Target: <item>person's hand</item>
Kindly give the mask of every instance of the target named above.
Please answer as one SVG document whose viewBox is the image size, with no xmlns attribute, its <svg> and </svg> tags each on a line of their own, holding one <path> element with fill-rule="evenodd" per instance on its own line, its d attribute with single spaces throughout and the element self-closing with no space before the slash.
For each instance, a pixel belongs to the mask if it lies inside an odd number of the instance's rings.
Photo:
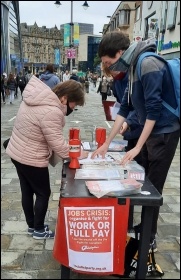
<svg viewBox="0 0 181 280">
<path fill-rule="evenodd" d="M 128 128 L 128 126 L 127 122 L 124 122 L 120 130 L 120 133 L 121 135 L 125 133 L 125 132 Z"/>
<path fill-rule="evenodd" d="M 101 155 L 104 160 L 105 156 L 105 155 L 108 149 L 109 145 L 105 143 L 104 144 L 92 153 L 91 158 L 92 159 L 94 159 L 96 156 Z"/>
<path fill-rule="evenodd" d="M 89 152 L 87 151 L 83 151 L 85 150 L 81 149 L 81 153 L 80 157 L 77 158 L 79 159 L 83 159 L 88 157 Z"/>
<path fill-rule="evenodd" d="M 134 148 L 127 152 L 121 161 L 120 164 L 124 166 L 136 157 L 139 153 L 141 149 L 135 146 Z"/>
</svg>

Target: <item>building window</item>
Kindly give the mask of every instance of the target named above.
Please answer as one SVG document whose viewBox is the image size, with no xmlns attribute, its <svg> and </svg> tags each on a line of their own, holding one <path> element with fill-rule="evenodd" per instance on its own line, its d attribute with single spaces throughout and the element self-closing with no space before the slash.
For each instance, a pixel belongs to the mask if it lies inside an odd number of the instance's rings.
<svg viewBox="0 0 181 280">
<path fill-rule="evenodd" d="M 119 25 L 129 25 L 130 21 L 130 11 L 128 10 L 121 10 L 119 17 Z"/>
<path fill-rule="evenodd" d="M 146 23 L 145 24 L 146 28 L 145 37 L 144 39 L 146 40 L 146 39 L 155 37 L 155 38 L 157 37 L 158 27 L 158 19 L 157 19 L 155 14 L 150 17 L 146 19 Z"/>
<path fill-rule="evenodd" d="M 136 9 L 136 12 L 135 21 L 138 21 L 140 19 L 140 15 L 141 9 L 139 5 Z"/>
<path fill-rule="evenodd" d="M 167 30 L 171 30 L 175 28 L 176 19 L 177 11 L 177 1 L 169 1 L 168 11 L 167 24 Z"/>
<path fill-rule="evenodd" d="M 160 26 L 160 33 L 165 33 L 166 27 L 167 12 L 168 6 L 167 1 L 162 1 L 161 17 Z"/>
</svg>

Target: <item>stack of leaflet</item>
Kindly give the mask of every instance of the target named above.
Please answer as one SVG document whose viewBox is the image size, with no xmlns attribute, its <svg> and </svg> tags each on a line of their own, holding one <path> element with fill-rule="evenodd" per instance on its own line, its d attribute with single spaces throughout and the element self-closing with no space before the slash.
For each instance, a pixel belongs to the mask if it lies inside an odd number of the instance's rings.
<svg viewBox="0 0 181 280">
<path fill-rule="evenodd" d="M 90 193 L 94 195 L 98 198 L 99 198 L 105 195 L 112 196 L 117 196 L 115 197 L 122 196 L 136 194 L 141 192 L 141 189 L 143 184 L 139 182 L 138 182 L 134 179 L 123 179 L 121 180 L 101 181 L 87 181 L 85 182 L 88 189 Z"/>
<path fill-rule="evenodd" d="M 120 179 L 124 179 L 124 170 L 122 170 L 122 172 L 116 169 L 98 169 L 94 168 L 96 169 L 76 169 L 75 176 L 74 178 L 76 179 L 93 180 L 109 180 Z"/>
</svg>

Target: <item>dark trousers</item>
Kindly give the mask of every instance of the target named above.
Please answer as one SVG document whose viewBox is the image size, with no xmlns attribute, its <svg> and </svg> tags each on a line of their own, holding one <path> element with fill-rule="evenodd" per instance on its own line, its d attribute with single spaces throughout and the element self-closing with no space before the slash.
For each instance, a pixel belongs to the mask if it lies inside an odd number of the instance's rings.
<svg viewBox="0 0 181 280">
<path fill-rule="evenodd" d="M 178 143 L 180 135 L 180 130 L 171 133 L 163 134 L 151 135 L 146 142 L 146 150 L 144 146 L 142 149 L 142 153 L 143 165 L 148 178 L 158 191 L 161 195 L 162 194 L 165 181 L 176 150 Z M 155 207 L 154 210 L 152 225 L 152 238 L 154 238 L 157 232 L 157 224 L 159 213 L 159 207 Z"/>
<path fill-rule="evenodd" d="M 21 94 L 21 97 L 25 88 L 25 86 L 21 87 L 22 86 L 19 86 Z"/>
<path fill-rule="evenodd" d="M 22 164 L 12 159 L 13 164 L 15 165 L 20 182 L 20 184 L 22 195 L 22 205 L 27 223 L 30 228 L 34 228 L 38 230 L 44 229 L 44 222 L 46 214 L 48 207 L 48 203 L 51 192 L 50 188 L 50 184 L 48 167 L 40 168 Z M 35 193 L 35 199 L 33 198 Z"/>
<path fill-rule="evenodd" d="M 106 101 L 107 99 L 107 93 L 101 92 L 100 92 L 102 99 L 102 101 Z"/>
<path fill-rule="evenodd" d="M 1 88 L 1 90 L 3 102 L 5 102 L 5 92 L 4 88 Z"/>
</svg>

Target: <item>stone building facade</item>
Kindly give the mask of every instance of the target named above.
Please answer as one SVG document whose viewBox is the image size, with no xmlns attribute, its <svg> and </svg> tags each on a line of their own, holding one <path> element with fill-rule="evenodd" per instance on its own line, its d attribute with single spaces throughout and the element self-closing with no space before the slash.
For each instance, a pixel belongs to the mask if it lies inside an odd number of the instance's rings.
<svg viewBox="0 0 181 280">
<path fill-rule="evenodd" d="M 52 28 L 46 28 L 46 26 L 38 27 L 35 21 L 34 25 L 28 25 L 25 23 L 20 24 L 21 28 L 21 32 L 23 49 L 24 69 L 26 73 L 27 69 L 32 71 L 32 73 L 37 73 L 43 71 L 48 63 L 54 64 L 55 68 L 57 72 L 61 67 L 61 56 L 64 52 L 63 41 L 63 36 L 62 32 L 58 29 L 56 25 Z"/>
</svg>

